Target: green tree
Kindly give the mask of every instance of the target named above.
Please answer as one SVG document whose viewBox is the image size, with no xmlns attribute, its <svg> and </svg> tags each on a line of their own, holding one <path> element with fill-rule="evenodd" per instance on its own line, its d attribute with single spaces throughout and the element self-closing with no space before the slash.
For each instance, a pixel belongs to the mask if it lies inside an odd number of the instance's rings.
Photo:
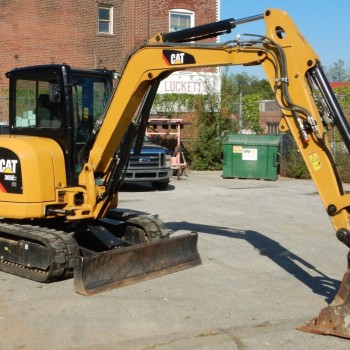
<svg viewBox="0 0 350 350">
<path fill-rule="evenodd" d="M 224 116 L 221 114 L 222 106 L 220 96 L 212 91 L 210 91 L 205 95 L 200 95 L 196 96 L 194 106 L 196 112 L 197 120 L 196 124 L 198 134 L 193 146 L 191 158 L 191 168 L 199 170 L 219 170 L 222 166 L 221 159 L 222 139 L 225 131 L 232 131 L 234 121 L 229 118 Z"/>
<path fill-rule="evenodd" d="M 310 178 L 310 174 L 304 161 L 297 147 L 294 143 L 291 149 L 291 151 L 289 155 L 288 164 L 282 175 L 293 178 L 302 179 L 306 179 Z"/>
<path fill-rule="evenodd" d="M 346 68 L 345 63 L 345 62 L 341 59 L 336 62 L 330 66 L 325 68 L 325 73 L 329 81 L 336 82 L 341 82 L 350 81 L 350 73 L 349 69 Z"/>
<path fill-rule="evenodd" d="M 189 111 L 193 109 L 193 103 L 195 95 L 187 94 L 177 94 L 173 93 L 171 94 L 157 94 L 153 104 L 153 109 L 154 109 L 163 113 L 169 114 L 173 114 L 175 112 L 183 110 L 185 111 Z"/>
<path fill-rule="evenodd" d="M 254 94 L 250 95 L 247 95 L 243 97 L 243 125 L 244 127 L 249 129 L 255 133 L 258 134 L 262 132 L 262 129 L 260 125 L 260 120 L 259 101 L 261 101 L 261 95 L 259 94 Z"/>
<path fill-rule="evenodd" d="M 245 95 L 250 95 L 259 94 L 261 97 L 261 99 L 265 99 L 267 100 L 274 99 L 274 94 L 267 79 L 260 79 L 254 76 L 250 76 L 244 72 L 244 73 L 232 75 L 232 79 L 236 82 L 238 91 Z"/>
<path fill-rule="evenodd" d="M 228 71 L 227 67 L 223 72 L 221 76 L 221 112 L 224 117 L 229 117 L 232 113 L 236 111 L 239 100 L 239 85 L 238 85 L 234 75 Z"/>
<path fill-rule="evenodd" d="M 222 74 L 221 85 L 221 99 L 223 115 L 228 115 L 234 113 L 239 116 L 240 108 L 240 94 L 242 96 L 259 95 L 261 100 L 269 100 L 274 99 L 274 94 L 267 79 L 260 79 L 254 76 L 250 76 L 246 73 L 234 74 L 230 73 L 228 69 L 224 69 Z"/>
<path fill-rule="evenodd" d="M 344 146 L 343 140 L 339 132 L 338 128 L 335 126 L 329 129 L 328 133 L 331 143 L 332 147 L 332 151 L 337 167 L 340 177 L 343 182 L 350 183 L 350 171 L 349 173 L 350 165 L 350 160 L 349 153 Z M 341 107 L 349 122 L 350 110 L 350 86 L 337 88 L 334 91 Z"/>
<path fill-rule="evenodd" d="M 344 111 L 350 109 L 350 86 L 348 86 L 344 87 L 336 88 L 334 91 L 341 106 Z"/>
</svg>

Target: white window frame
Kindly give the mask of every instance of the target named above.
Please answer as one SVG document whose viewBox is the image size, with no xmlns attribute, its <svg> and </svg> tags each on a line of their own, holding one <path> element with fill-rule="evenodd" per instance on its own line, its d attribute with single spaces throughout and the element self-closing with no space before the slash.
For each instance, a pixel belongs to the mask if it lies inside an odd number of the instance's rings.
<svg viewBox="0 0 350 350">
<path fill-rule="evenodd" d="M 114 35 L 113 34 L 113 6 L 103 5 L 99 5 L 98 8 L 98 26 L 97 30 L 98 34 Z M 109 12 L 109 19 L 100 19 L 100 10 L 108 10 Z M 100 31 L 100 23 L 108 23 L 108 31 Z"/>
<path fill-rule="evenodd" d="M 276 135 L 280 134 L 279 127 L 279 123 L 277 122 L 268 122 L 267 124 L 266 122 L 267 128 L 267 133 L 269 134 Z"/>
<path fill-rule="evenodd" d="M 172 32 L 171 27 L 171 16 L 175 14 L 183 15 L 187 15 L 190 16 L 190 27 L 188 28 L 194 27 L 195 19 L 195 13 L 192 11 L 187 10 L 183 9 L 173 9 L 169 11 L 169 32 Z"/>
</svg>

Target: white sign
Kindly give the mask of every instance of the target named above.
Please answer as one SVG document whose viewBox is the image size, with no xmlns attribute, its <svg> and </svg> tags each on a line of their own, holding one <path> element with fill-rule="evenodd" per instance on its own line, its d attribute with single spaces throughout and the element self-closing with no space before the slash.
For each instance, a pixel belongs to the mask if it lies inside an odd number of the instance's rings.
<svg viewBox="0 0 350 350">
<path fill-rule="evenodd" d="M 205 94 L 209 92 L 219 93 L 220 89 L 220 77 L 219 73 L 201 72 L 176 72 L 172 74 L 167 78 L 161 82 L 157 93 L 164 94 L 176 93 L 183 94 Z"/>
<path fill-rule="evenodd" d="M 243 148 L 242 156 L 242 160 L 249 160 L 256 161 L 258 158 L 258 153 L 257 149 L 247 148 Z"/>
</svg>

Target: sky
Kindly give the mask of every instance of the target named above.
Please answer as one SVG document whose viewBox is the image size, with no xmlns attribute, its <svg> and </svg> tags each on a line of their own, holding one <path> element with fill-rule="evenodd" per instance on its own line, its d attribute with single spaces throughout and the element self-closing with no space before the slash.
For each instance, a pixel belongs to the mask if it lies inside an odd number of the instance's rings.
<svg viewBox="0 0 350 350">
<path fill-rule="evenodd" d="M 342 59 L 345 63 L 345 68 L 350 70 L 350 0 L 328 0 L 324 1 L 316 0 L 245 0 L 241 1 L 233 0 L 220 0 L 220 15 L 221 19 L 233 18 L 237 20 L 243 18 L 263 14 L 266 9 L 271 8 L 279 9 L 287 12 L 319 57 L 323 66 L 328 67 Z M 231 35 L 221 36 L 221 41 L 236 38 L 237 34 L 244 33 L 265 34 L 264 23 L 262 21 L 243 24 L 233 29 Z M 231 70 L 234 74 L 245 72 L 250 75 L 254 75 L 260 78 L 264 78 L 264 73 L 260 67 L 253 67 L 249 68 L 236 66 Z"/>
</svg>

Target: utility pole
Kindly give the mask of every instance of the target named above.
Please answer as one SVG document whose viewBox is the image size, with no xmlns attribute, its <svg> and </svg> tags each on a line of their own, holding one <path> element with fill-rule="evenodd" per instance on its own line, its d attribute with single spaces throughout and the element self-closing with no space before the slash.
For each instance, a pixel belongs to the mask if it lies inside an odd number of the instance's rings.
<svg viewBox="0 0 350 350">
<path fill-rule="evenodd" d="M 239 131 L 240 135 L 242 133 L 243 123 L 243 118 L 242 101 L 242 93 L 240 88 L 239 97 Z"/>
</svg>

